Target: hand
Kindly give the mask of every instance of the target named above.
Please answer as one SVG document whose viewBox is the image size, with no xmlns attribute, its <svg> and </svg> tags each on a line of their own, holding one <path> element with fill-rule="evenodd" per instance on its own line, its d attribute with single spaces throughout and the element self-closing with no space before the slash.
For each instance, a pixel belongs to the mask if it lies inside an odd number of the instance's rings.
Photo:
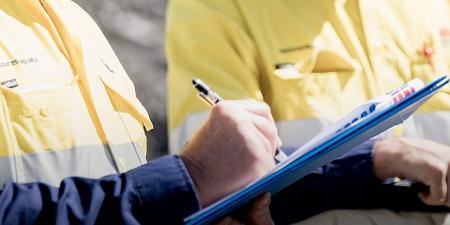
<svg viewBox="0 0 450 225">
<path fill-rule="evenodd" d="M 199 194 L 199 199 L 202 206 L 205 206 L 248 184 L 252 181 L 263 176 L 275 166 L 274 159 L 275 150 L 279 142 L 278 133 L 269 108 L 265 103 L 249 100 L 243 100 L 239 101 L 223 101 L 216 105 L 211 111 L 207 121 L 186 146 L 183 152 L 180 156 L 192 178 Z"/>
<path fill-rule="evenodd" d="M 419 196 L 424 203 L 430 205 L 441 205 L 450 206 L 450 175 L 449 171 L 450 159 L 450 147 L 433 142 L 425 140 L 406 138 L 400 138 L 396 139 L 387 139 L 379 141 L 375 146 L 374 161 L 374 167 L 375 173 L 378 178 L 383 180 L 390 177 L 396 177 L 412 179 L 419 181 L 430 187 L 430 193 L 419 193 Z"/>
<path fill-rule="evenodd" d="M 249 225 L 273 225 L 274 223 L 271 217 L 270 210 L 269 211 L 270 202 L 271 198 L 269 193 L 266 193 L 266 194 L 258 198 L 254 201 L 251 209 L 245 221 L 240 221 L 236 219 L 231 217 L 227 217 L 215 225 L 240 225 L 244 224 Z"/>
</svg>

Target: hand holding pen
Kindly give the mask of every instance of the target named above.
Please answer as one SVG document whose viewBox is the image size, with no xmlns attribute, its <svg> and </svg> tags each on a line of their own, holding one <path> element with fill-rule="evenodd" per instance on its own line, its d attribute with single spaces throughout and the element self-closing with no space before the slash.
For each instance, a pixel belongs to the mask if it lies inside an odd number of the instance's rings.
<svg viewBox="0 0 450 225">
<path fill-rule="evenodd" d="M 222 101 L 210 110 L 208 118 L 186 144 L 180 156 L 188 171 L 198 192 L 199 199 L 202 206 L 206 206 L 247 185 L 251 182 L 268 174 L 275 166 L 274 156 L 275 150 L 278 145 L 278 135 L 276 127 L 271 119 L 270 110 L 266 104 L 253 100 Z"/>
<path fill-rule="evenodd" d="M 210 89 L 207 85 L 200 80 L 199 79 L 195 79 L 192 81 L 195 88 L 199 91 L 199 95 L 208 105 L 213 106 L 221 101 L 223 101 L 223 98 L 215 92 Z M 275 161 L 278 162 L 276 163 L 284 161 L 287 157 L 285 153 L 278 147 L 276 150 L 275 157 Z"/>
</svg>

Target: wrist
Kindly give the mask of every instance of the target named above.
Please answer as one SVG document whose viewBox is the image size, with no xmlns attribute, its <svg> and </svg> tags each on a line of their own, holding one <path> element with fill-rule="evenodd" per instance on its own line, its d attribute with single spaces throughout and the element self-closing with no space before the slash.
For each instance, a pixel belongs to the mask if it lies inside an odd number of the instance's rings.
<svg viewBox="0 0 450 225">
<path fill-rule="evenodd" d="M 385 139 L 381 139 L 377 141 L 374 145 L 373 165 L 374 169 L 374 173 L 377 178 L 383 180 L 400 175 L 396 173 L 396 167 L 401 160 L 402 156 L 400 149 L 401 149 L 400 144 L 398 139 L 389 138 Z"/>
<path fill-rule="evenodd" d="M 197 193 L 197 196 L 201 205 L 201 206 L 205 206 L 207 201 L 207 194 L 204 192 L 209 188 L 205 188 L 205 183 L 202 178 L 203 176 L 203 170 L 200 165 L 200 164 L 197 159 L 190 154 L 185 152 L 179 156 L 181 160 L 185 166 L 192 180 L 195 189 Z"/>
</svg>

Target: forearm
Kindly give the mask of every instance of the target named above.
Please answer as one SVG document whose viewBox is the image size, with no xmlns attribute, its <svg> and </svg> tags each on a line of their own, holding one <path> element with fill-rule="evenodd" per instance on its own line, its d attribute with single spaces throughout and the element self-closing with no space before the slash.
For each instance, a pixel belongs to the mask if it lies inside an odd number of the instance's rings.
<svg viewBox="0 0 450 225">
<path fill-rule="evenodd" d="M 316 214 L 332 209 L 342 208 L 347 204 L 351 203 L 353 196 L 358 196 L 369 188 L 381 182 L 374 176 L 372 168 L 372 148 L 373 142 L 371 141 L 363 144 L 338 159 L 331 162 L 321 167 L 309 175 L 300 180 L 281 192 L 273 196 L 271 209 L 272 215 L 276 224 L 283 224 L 290 223 L 305 219 Z"/>
<path fill-rule="evenodd" d="M 386 208 L 394 210 L 437 211 L 448 211 L 448 208 L 427 206 L 418 198 L 417 193 L 409 189 L 392 186 L 383 185 L 382 181 L 378 179 L 374 172 L 373 157 L 373 142 L 366 142 L 340 158 L 320 168 L 283 191 L 273 196 L 271 210 L 274 221 L 278 224 L 285 224 L 299 221 L 328 210 L 337 209 L 363 209 Z"/>
<path fill-rule="evenodd" d="M 199 209 L 199 205 L 190 179 L 180 159 L 172 156 L 155 160 L 146 165 L 123 174 L 106 176 L 100 179 L 70 178 L 64 179 L 59 188 L 39 183 L 21 184 L 9 183 L 5 185 L 0 197 L 0 224 L 69 224 L 73 223 L 92 224 L 169 224 L 180 223 L 184 217 Z"/>
</svg>

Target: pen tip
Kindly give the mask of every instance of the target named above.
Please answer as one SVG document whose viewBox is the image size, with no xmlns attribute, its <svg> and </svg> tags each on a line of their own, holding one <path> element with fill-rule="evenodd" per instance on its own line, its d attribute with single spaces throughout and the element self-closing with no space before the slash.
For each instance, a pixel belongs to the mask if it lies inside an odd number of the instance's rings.
<svg viewBox="0 0 450 225">
<path fill-rule="evenodd" d="M 198 80 L 197 79 L 193 79 L 192 82 L 192 83 L 194 86 L 198 84 Z"/>
</svg>

